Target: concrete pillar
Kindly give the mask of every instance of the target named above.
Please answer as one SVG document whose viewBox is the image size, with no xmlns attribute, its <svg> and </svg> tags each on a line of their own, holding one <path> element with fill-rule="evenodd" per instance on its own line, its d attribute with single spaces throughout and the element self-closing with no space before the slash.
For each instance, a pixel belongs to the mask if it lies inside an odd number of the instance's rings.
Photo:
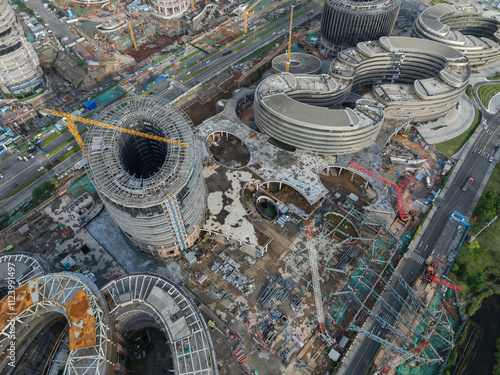
<svg viewBox="0 0 500 375">
<path fill-rule="evenodd" d="M 282 188 L 282 182 L 280 182 L 279 185 L 279 190 L 283 189 Z"/>
<path fill-rule="evenodd" d="M 352 172 L 351 179 L 349 180 L 353 181 L 354 179 L 354 172 Z"/>
<path fill-rule="evenodd" d="M 366 189 L 368 185 L 368 181 L 365 181 L 364 189 Z"/>
</svg>

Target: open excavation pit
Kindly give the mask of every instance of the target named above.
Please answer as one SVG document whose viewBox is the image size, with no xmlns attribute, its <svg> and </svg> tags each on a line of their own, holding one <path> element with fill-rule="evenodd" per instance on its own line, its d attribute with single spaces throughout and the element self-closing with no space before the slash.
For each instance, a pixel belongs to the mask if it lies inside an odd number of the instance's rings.
<svg viewBox="0 0 500 375">
<path fill-rule="evenodd" d="M 338 167 L 327 167 L 322 170 L 320 174 L 320 179 L 322 183 L 330 192 L 333 196 L 337 193 L 345 197 L 354 194 L 359 197 L 358 203 L 362 206 L 367 206 L 376 203 L 378 196 L 377 192 L 373 188 L 371 184 L 362 176 L 346 168 Z"/>
<path fill-rule="evenodd" d="M 162 257 L 172 256 L 189 247 L 198 236 L 205 211 L 205 187 L 201 172 L 201 163 L 198 156 L 191 121 L 185 113 L 168 102 L 152 96 L 136 100 L 124 99 L 109 107 L 99 115 L 99 121 L 127 129 L 127 132 L 94 126 L 87 134 L 86 141 L 88 164 L 86 168 L 89 177 L 113 219 L 132 243 L 144 251 Z M 141 132 L 157 138 L 150 139 L 131 132 Z"/>
<path fill-rule="evenodd" d="M 246 166 L 250 159 L 250 153 L 247 146 L 243 143 L 241 139 L 231 133 L 225 132 L 215 132 L 207 137 L 207 143 L 212 154 L 215 160 L 226 167 L 234 168 L 238 168 Z"/>
<path fill-rule="evenodd" d="M 259 213 L 265 218 L 270 220 L 274 220 L 279 216 L 280 212 L 276 205 L 274 201 L 266 196 L 260 196 L 256 201 L 256 206 Z"/>
</svg>

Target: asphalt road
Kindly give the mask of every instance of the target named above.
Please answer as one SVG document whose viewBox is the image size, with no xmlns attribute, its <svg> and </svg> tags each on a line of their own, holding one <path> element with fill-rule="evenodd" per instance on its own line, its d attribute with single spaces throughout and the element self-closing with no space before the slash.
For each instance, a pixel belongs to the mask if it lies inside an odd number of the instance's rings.
<svg viewBox="0 0 500 375">
<path fill-rule="evenodd" d="M 285 15 L 267 25 L 256 33 L 257 36 L 263 33 L 269 32 L 235 52 L 237 46 L 245 43 L 247 39 L 254 37 L 251 33 L 244 39 L 230 47 L 234 52 L 223 57 L 225 49 L 212 55 L 207 59 L 189 68 L 189 70 L 175 77 L 173 87 L 169 90 L 167 89 L 168 85 L 171 80 L 164 80 L 160 81 L 156 84 L 154 94 L 155 94 L 172 101 L 189 90 L 193 84 L 199 84 L 211 79 L 221 71 L 234 65 L 246 55 L 259 49 L 263 46 L 274 40 L 282 38 L 287 35 L 288 25 L 283 25 L 272 32 L 269 31 L 282 22 L 289 19 L 289 15 Z M 319 6 L 293 19 L 293 28 L 313 18 L 321 13 L 322 7 Z M 183 62 L 178 63 L 179 67 L 177 70 L 173 68 L 164 73 L 172 75 L 181 70 L 193 64 L 207 54 L 201 52 L 195 55 Z M 204 68 L 208 68 L 194 77 L 183 83 L 179 81 L 188 76 Z M 315 4 L 322 3 L 322 1 L 314 1 L 308 4 L 309 8 Z"/>
<path fill-rule="evenodd" d="M 42 166 L 50 170 L 44 176 L 14 196 L 5 200 L 0 200 L 0 212 L 9 212 L 30 200 L 32 196 L 32 189 L 45 181 L 49 181 L 53 176 L 62 174 L 82 158 L 81 152 L 76 153 L 62 163 L 53 167 L 50 161 L 54 162 L 66 152 L 70 146 L 76 147 L 77 143 L 73 138 L 72 134 L 68 131 L 42 148 L 44 152 L 49 153 L 48 159 L 41 151 L 37 150 L 34 158 L 28 158 L 27 162 L 18 160 L 17 156 L 23 154 L 25 151 L 18 153 L 11 153 L 7 151 L 2 155 L 1 166 L 6 170 L 3 174 L 4 178 L 0 179 L 0 197 L 4 197 L 7 193 L 11 191 L 14 185 L 18 186 L 28 178 L 39 172 L 38 168 Z M 51 151 L 56 149 L 70 139 L 74 140 L 55 153 L 50 154 Z M 89 125 L 86 124 L 78 124 L 78 129 L 80 133 Z"/>
<path fill-rule="evenodd" d="M 474 143 L 463 164 L 453 172 L 456 176 L 446 193 L 435 202 L 437 206 L 437 212 L 430 221 L 414 251 L 419 257 L 406 258 L 401 261 L 399 272 L 409 285 L 412 285 L 419 276 L 419 272 L 424 262 L 430 255 L 443 227 L 452 213 L 456 211 L 467 217 L 471 215 L 475 207 L 475 202 L 479 197 L 479 187 L 484 178 L 492 172 L 494 165 L 498 160 L 498 153 L 494 155 L 494 163 L 488 161 L 494 150 L 494 147 L 500 143 L 500 111 L 492 115 L 483 111 L 483 117 L 486 121 L 487 127 L 483 127 L 479 136 Z M 364 375 L 378 349 L 378 342 L 365 337 L 345 370 L 344 374 L 355 375 Z M 377 321 L 366 329 L 371 332 L 375 332 L 383 336 L 386 332 Z M 475 175 L 475 180 L 469 191 L 463 192 L 462 187 L 471 175 Z M 396 289 L 404 299 L 407 295 L 407 292 L 398 284 Z M 448 255 L 445 249 L 436 249 L 434 256 Z M 400 304 L 392 298 L 389 302 L 392 307 L 399 310 Z M 474 86 L 474 91 L 481 85 L 486 83 L 480 83 Z"/>
<path fill-rule="evenodd" d="M 68 24 L 60 19 L 53 13 L 48 9 L 43 6 L 43 1 L 37 0 L 25 0 L 25 4 L 30 8 L 37 13 L 36 16 L 43 19 L 45 23 L 51 25 L 45 28 L 52 29 L 54 36 L 63 38 L 66 37 L 69 38 L 62 43 L 65 45 L 76 42 L 78 36 L 73 33 L 70 28 Z"/>
</svg>

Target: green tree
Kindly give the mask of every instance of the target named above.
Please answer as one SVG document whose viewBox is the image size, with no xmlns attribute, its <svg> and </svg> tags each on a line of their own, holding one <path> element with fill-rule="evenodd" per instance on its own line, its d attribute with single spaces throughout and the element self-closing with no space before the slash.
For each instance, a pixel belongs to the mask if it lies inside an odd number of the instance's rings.
<svg viewBox="0 0 500 375">
<path fill-rule="evenodd" d="M 486 280 L 485 280 L 483 272 L 479 272 L 470 279 L 469 284 L 474 291 L 478 292 L 482 290 L 486 287 Z"/>
<path fill-rule="evenodd" d="M 481 216 L 488 220 L 492 219 L 496 214 L 500 203 L 498 197 L 498 192 L 496 189 L 485 194 L 484 199 L 480 204 L 477 209 L 477 213 Z"/>
<path fill-rule="evenodd" d="M 456 263 L 454 263 L 451 268 L 452 273 L 453 272 L 457 272 L 459 269 L 459 265 Z"/>
</svg>

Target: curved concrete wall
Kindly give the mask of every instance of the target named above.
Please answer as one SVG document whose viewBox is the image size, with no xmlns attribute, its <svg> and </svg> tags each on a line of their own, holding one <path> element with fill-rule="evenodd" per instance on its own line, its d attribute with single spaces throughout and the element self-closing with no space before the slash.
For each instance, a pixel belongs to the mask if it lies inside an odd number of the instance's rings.
<svg viewBox="0 0 500 375">
<path fill-rule="evenodd" d="M 451 110 L 465 90 L 470 76 L 468 61 L 464 55 L 451 47 L 437 43 L 413 38 L 393 37 L 382 37 L 379 41 L 359 43 L 356 47 L 341 52 L 331 66 L 329 75 L 294 75 L 287 73 L 273 75 L 260 83 L 255 93 L 254 113 L 257 126 L 271 137 L 283 143 L 306 150 L 327 154 L 338 154 L 358 151 L 366 147 L 374 141 L 382 125 L 384 117 L 411 117 L 413 122 L 429 121 L 439 118 Z M 373 92 L 358 100 L 354 109 L 326 109 L 343 102 L 352 90 L 373 86 Z"/>
</svg>

